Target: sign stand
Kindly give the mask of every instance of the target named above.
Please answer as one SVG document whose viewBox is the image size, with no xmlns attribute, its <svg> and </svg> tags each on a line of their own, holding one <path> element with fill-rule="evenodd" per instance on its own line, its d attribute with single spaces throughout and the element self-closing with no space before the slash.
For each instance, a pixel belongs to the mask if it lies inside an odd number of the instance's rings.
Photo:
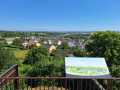
<svg viewBox="0 0 120 90">
<path fill-rule="evenodd" d="M 92 58 L 76 57 L 65 57 L 65 65 L 66 73 L 66 77 L 87 77 L 94 78 L 98 77 L 101 78 L 99 77 L 104 78 L 109 78 L 111 77 L 109 73 L 109 71 L 107 67 L 107 65 L 104 58 Z M 94 86 L 95 87 L 92 87 L 93 88 L 95 89 L 96 87 L 100 89 L 105 90 L 103 87 L 99 82 L 100 81 L 94 80 L 96 79 L 91 80 L 91 82 L 89 79 L 83 80 L 85 79 L 78 79 L 77 82 L 77 90 L 83 90 L 81 89 L 85 88 L 85 90 L 89 89 L 90 86 L 91 89 L 91 86 L 93 85 L 91 85 L 93 82 Z M 88 86 L 87 84 L 89 83 L 90 82 L 90 85 Z M 107 83 L 110 84 L 110 83 L 111 82 Z M 110 87 L 112 87 L 111 85 Z M 85 86 L 87 87 L 84 87 Z"/>
</svg>

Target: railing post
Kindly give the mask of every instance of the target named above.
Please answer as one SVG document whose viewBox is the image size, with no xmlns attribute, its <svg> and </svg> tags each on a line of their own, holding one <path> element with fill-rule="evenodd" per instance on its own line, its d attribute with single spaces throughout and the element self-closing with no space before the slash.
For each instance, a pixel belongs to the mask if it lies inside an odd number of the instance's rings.
<svg viewBox="0 0 120 90">
<path fill-rule="evenodd" d="M 82 87 L 83 84 L 82 79 L 77 79 L 77 90 L 83 90 Z"/>
<path fill-rule="evenodd" d="M 110 90 L 110 80 L 107 80 L 107 90 Z"/>
<path fill-rule="evenodd" d="M 19 90 L 19 79 L 15 79 L 14 82 L 14 90 Z M 15 76 L 18 77 L 19 76 L 18 73 L 18 65 L 15 67 L 16 71 Z"/>
<path fill-rule="evenodd" d="M 67 90 L 67 79 L 65 79 L 65 90 Z"/>
<path fill-rule="evenodd" d="M 113 88 L 113 80 L 110 80 L 110 84 L 109 82 L 110 85 L 109 86 L 110 90 L 114 89 Z"/>
</svg>

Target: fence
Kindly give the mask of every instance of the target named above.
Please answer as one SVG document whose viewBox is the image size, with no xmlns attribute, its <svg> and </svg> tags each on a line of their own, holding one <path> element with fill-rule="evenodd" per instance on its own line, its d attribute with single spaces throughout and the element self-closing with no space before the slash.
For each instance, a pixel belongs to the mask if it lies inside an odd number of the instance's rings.
<svg viewBox="0 0 120 90">
<path fill-rule="evenodd" d="M 0 74 L 0 78 L 4 77 L 8 77 L 6 78 L 11 77 L 18 77 L 18 66 L 19 65 L 15 64 L 11 67 L 5 72 L 1 75 Z M 9 82 L 7 81 L 6 83 L 6 79 L 1 79 L 0 82 L 0 87 L 2 88 L 12 81 L 13 81 L 13 80 L 9 80 Z M 15 80 L 14 81 L 15 86 L 14 84 L 15 88 L 17 88 L 17 83 L 18 85 L 17 80 Z"/>
<path fill-rule="evenodd" d="M 18 77 L 18 65 L 15 64 L 4 73 L 0 76 L 0 90 L 120 90 L 120 78 L 86 78 L 70 77 Z"/>
<path fill-rule="evenodd" d="M 1 88 L 0 90 L 120 90 L 120 78 L 73 78 L 69 77 L 71 78 L 65 77 L 13 77 L 5 78 L 7 77 L 2 77 L 1 76 L 0 81 L 5 80 L 5 84 L 6 83 L 4 87 L 2 85 L 3 83 L 0 84 L 0 88 Z M 14 82 L 14 81 L 16 80 L 17 82 L 17 87 L 18 85 L 17 89 L 14 83 L 16 82 Z"/>
</svg>

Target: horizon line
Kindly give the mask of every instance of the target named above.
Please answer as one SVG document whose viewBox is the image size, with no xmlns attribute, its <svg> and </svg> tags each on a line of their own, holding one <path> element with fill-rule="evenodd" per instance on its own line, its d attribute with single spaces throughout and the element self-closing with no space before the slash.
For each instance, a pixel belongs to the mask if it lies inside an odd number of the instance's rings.
<svg viewBox="0 0 120 90">
<path fill-rule="evenodd" d="M 31 31 L 27 30 L 0 30 L 1 31 L 6 31 L 15 32 L 13 31 L 18 32 L 99 32 L 97 31 L 66 31 L 68 30 L 64 31 L 54 31 L 50 30 L 48 31 L 44 30 L 46 31 L 38 30 L 29 30 Z M 106 30 L 102 32 L 109 31 L 114 31 L 116 30 Z M 120 31 L 115 31 L 118 32 L 120 32 Z M 98 30 L 101 31 L 103 30 Z"/>
</svg>

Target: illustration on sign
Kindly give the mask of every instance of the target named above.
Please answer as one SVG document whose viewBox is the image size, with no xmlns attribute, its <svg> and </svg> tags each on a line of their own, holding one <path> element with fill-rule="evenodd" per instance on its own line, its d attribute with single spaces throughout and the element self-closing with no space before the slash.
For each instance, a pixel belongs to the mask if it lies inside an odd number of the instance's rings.
<svg viewBox="0 0 120 90">
<path fill-rule="evenodd" d="M 66 69 L 66 77 L 108 77 L 106 78 L 110 77 L 109 71 L 108 69 L 104 58 L 85 58 L 71 57 L 65 57 L 65 63 L 66 67 L 65 65 Z"/>
</svg>

